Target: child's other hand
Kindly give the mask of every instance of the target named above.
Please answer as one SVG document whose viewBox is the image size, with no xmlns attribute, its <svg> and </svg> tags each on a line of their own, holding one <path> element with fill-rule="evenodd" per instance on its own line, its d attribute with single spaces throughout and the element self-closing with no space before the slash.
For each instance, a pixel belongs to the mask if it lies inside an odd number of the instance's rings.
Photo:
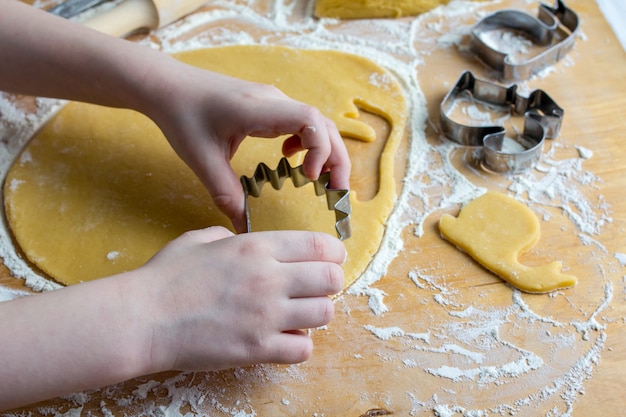
<svg viewBox="0 0 626 417">
<path fill-rule="evenodd" d="M 312 340 L 302 329 L 314 328 L 327 324 L 335 313 L 333 303 L 328 296 L 343 290 L 343 271 L 340 265 L 345 261 L 346 253 L 343 243 L 334 237 L 322 233 L 293 231 L 261 232 L 234 236 L 221 226 L 202 230 L 189 232 L 169 244 L 143 267 L 136 271 L 151 289 L 150 316 L 154 319 L 151 355 L 155 371 L 171 370 L 214 370 L 260 363 L 297 363 L 306 360 L 312 352 Z"/>
</svg>

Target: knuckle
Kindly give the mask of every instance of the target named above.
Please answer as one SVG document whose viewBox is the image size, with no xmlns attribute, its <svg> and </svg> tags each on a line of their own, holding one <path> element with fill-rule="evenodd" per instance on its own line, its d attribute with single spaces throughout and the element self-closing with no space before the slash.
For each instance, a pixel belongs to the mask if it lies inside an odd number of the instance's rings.
<svg viewBox="0 0 626 417">
<path fill-rule="evenodd" d="M 209 226 L 208 228 L 199 230 L 199 233 L 201 233 L 204 235 L 210 235 L 210 237 L 224 237 L 231 236 L 232 232 L 226 228 L 222 226 Z"/>
<path fill-rule="evenodd" d="M 229 194 L 217 194 L 212 197 L 213 201 L 218 208 L 223 212 L 227 214 L 236 213 L 237 211 L 237 203 L 233 196 Z"/>
<path fill-rule="evenodd" d="M 328 324 L 332 319 L 334 316 L 334 305 L 332 301 L 328 298 L 324 298 L 322 304 L 321 302 L 320 311 L 320 316 L 322 321 L 322 325 Z"/>
<path fill-rule="evenodd" d="M 238 246 L 238 255 L 243 259 L 254 259 L 258 262 L 262 262 L 266 256 L 266 251 L 262 245 L 255 239 L 246 239 Z M 256 279 L 258 280 L 262 279 L 262 269 L 257 269 L 255 273 Z"/>
<path fill-rule="evenodd" d="M 328 249 L 327 250 L 328 245 L 324 235 L 318 232 L 312 232 L 308 241 L 308 248 L 311 253 L 316 260 L 321 260 L 325 259 L 326 254 Z"/>
<path fill-rule="evenodd" d="M 343 270 L 339 265 L 330 263 L 332 264 L 328 264 L 326 275 L 326 292 L 329 294 L 335 294 L 339 292 L 343 289 L 344 281 L 344 274 Z"/>
<path fill-rule="evenodd" d="M 247 272 L 244 284 L 241 289 L 242 294 L 244 294 L 246 299 L 249 300 L 245 307 L 245 312 L 249 317 L 253 318 L 261 323 L 272 323 L 276 314 L 275 296 L 280 290 L 280 280 L 275 279 L 271 272 L 268 272 L 266 267 L 257 265 L 255 269 Z"/>
<path fill-rule="evenodd" d="M 181 239 L 192 242 L 198 241 L 201 239 L 202 231 L 200 230 L 189 230 L 187 231 L 186 231 L 181 235 Z"/>
<path fill-rule="evenodd" d="M 261 97 L 259 98 L 278 96 L 283 96 L 282 91 L 277 87 L 273 85 L 269 84 L 258 83 L 254 83 L 252 88 L 243 93 L 250 98 L 256 98 Z"/>
<path fill-rule="evenodd" d="M 265 286 L 265 277 L 258 273 L 250 273 L 246 281 L 245 289 L 245 293 L 247 297 L 259 297 L 259 291 L 263 290 Z M 264 318 L 266 314 L 264 303 L 254 303 L 248 304 L 248 307 L 251 311 L 251 316 L 259 318 Z M 256 298 L 251 298 L 252 301 Z"/>
<path fill-rule="evenodd" d="M 245 344 L 245 350 L 247 353 L 247 363 L 256 363 L 262 358 L 266 358 L 268 348 L 265 343 L 264 339 L 260 333 L 256 332 L 248 337 Z"/>
<path fill-rule="evenodd" d="M 317 138 L 318 128 L 323 125 L 322 117 L 322 113 L 316 108 L 303 103 L 298 103 L 295 112 L 298 116 L 300 127 L 298 134 L 305 142 L 311 141 Z"/>
<path fill-rule="evenodd" d="M 313 350 L 313 342 L 309 339 L 304 343 L 302 343 L 299 349 L 295 350 L 290 362 L 296 363 L 300 363 L 305 361 L 310 358 Z"/>
<path fill-rule="evenodd" d="M 302 103 L 300 103 L 300 108 L 299 110 L 305 120 L 312 123 L 319 123 L 321 116 L 321 112 L 315 107 Z"/>
</svg>

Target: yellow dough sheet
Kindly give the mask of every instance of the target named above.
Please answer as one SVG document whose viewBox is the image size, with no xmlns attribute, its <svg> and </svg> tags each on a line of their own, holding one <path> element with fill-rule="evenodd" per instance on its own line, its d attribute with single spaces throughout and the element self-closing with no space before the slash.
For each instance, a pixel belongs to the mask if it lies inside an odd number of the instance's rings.
<svg viewBox="0 0 626 417">
<path fill-rule="evenodd" d="M 400 17 L 420 14 L 441 5 L 447 4 L 450 0 L 351 0 L 347 1 L 343 0 L 316 0 L 315 12 L 316 16 L 320 17 L 341 18 L 346 19 L 369 18 Z"/>
<path fill-rule="evenodd" d="M 9 226 L 22 252 L 33 265 L 62 284 L 71 284 L 103 277 L 139 267 L 168 242 L 188 230 L 215 225 L 231 227 L 229 220 L 214 206 L 207 192 L 188 167 L 178 158 L 154 122 L 137 112 L 71 102 L 33 138 L 11 169 L 4 184 L 4 202 Z M 177 58 L 192 65 L 253 81 L 275 85 L 288 95 L 317 107 L 336 123 L 347 145 L 359 143 L 356 147 L 348 146 L 352 160 L 360 157 L 349 149 L 378 148 L 378 164 L 371 164 L 378 186 L 372 197 L 362 201 L 354 187 L 351 193 L 352 215 L 352 238 L 345 241 L 349 256 L 344 267 L 347 287 L 359 277 L 377 251 L 395 199 L 394 155 L 405 134 L 406 106 L 402 89 L 391 74 L 371 61 L 355 55 L 331 51 L 300 50 L 269 46 L 234 46 L 198 50 L 177 54 Z M 328 210 L 324 196 L 316 197 L 311 184 L 297 189 L 287 183 L 279 192 L 266 185 L 260 198 L 249 199 L 254 230 L 301 229 L 326 231 L 334 235 L 334 213 Z M 237 174 L 250 176 L 260 161 L 274 168 L 281 157 L 282 140 L 247 138 L 233 158 L 232 164 Z M 372 127 L 358 119 L 362 109 L 384 118 L 390 127 L 389 137 L 379 138 Z M 299 165 L 303 154 L 290 158 L 291 165 Z M 350 183 L 358 184 L 359 179 L 353 176 Z"/>
</svg>

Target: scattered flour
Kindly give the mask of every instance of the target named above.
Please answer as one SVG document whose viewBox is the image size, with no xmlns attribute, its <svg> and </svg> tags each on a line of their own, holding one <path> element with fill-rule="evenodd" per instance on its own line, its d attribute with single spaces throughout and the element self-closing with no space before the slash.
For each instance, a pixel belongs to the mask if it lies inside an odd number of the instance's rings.
<svg viewBox="0 0 626 417">
<path fill-rule="evenodd" d="M 626 267 L 626 253 L 615 253 L 615 257 L 623 267 Z"/>
<path fill-rule="evenodd" d="M 108 253 L 107 254 L 107 260 L 112 261 L 118 258 L 121 254 L 119 251 L 112 251 Z"/>
<path fill-rule="evenodd" d="M 400 336 L 404 336 L 404 332 L 400 327 L 377 328 L 371 325 L 367 325 L 363 327 L 369 331 L 377 337 L 382 340 L 388 340 L 393 337 Z"/>
</svg>

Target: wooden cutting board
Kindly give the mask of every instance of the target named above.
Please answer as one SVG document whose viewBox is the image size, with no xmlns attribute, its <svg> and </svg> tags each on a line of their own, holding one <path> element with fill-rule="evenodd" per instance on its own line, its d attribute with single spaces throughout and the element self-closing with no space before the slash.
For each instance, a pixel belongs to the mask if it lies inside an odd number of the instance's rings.
<svg viewBox="0 0 626 417">
<path fill-rule="evenodd" d="M 430 415 L 453 416 L 468 410 L 484 410 L 493 414 L 513 412 L 517 416 L 554 415 L 621 415 L 626 401 L 621 389 L 626 380 L 626 268 L 615 255 L 626 253 L 626 197 L 626 156 L 621 153 L 626 125 L 626 55 L 593 1 L 571 0 L 567 3 L 581 18 L 582 35 L 568 57 L 547 74 L 524 84 L 527 89 L 544 88 L 567 112 L 558 144 L 548 144 L 547 162 L 578 161 L 581 174 L 570 178 L 572 189 L 582 189 L 580 198 L 573 197 L 569 207 L 575 207 L 577 201 L 593 202 L 593 212 L 607 217 L 597 233 L 583 233 L 562 209 L 533 205 L 542 219 L 542 240 L 523 260 L 531 264 L 562 258 L 568 273 L 579 276 L 579 286 L 553 295 L 520 295 L 441 239 L 435 225 L 442 212 L 458 213 L 458 205 L 432 214 L 423 222 L 423 234 L 417 237 L 412 226 L 402 231 L 404 247 L 382 278 L 368 287 L 383 296 L 386 312 L 371 307 L 367 296 L 347 294 L 337 301 L 337 315 L 329 327 L 311 332 L 317 347 L 311 360 L 299 366 L 266 366 L 209 374 L 187 374 L 171 373 L 141 378 L 104 390 L 43 403 L 16 411 L 41 416 L 51 409 L 61 412 L 79 409 L 84 415 L 139 414 L 142 407 L 154 411 L 156 406 L 184 405 L 179 413 L 192 412 L 200 415 L 315 416 Z M 441 144 L 436 129 L 440 101 L 462 71 L 470 68 L 478 77 L 487 77 L 485 69 L 446 45 L 421 44 L 417 38 L 414 46 L 431 50 L 416 68 L 432 124 L 427 124 L 426 137 L 431 146 Z M 452 155 L 453 163 L 474 185 L 505 192 L 511 181 L 467 167 L 466 154 L 457 150 Z M 11 277 L 7 268 L 0 269 L 0 285 L 23 289 L 22 282 Z M 522 1 L 509 0 L 488 8 L 522 7 L 534 13 L 535 6 Z"/>
</svg>

